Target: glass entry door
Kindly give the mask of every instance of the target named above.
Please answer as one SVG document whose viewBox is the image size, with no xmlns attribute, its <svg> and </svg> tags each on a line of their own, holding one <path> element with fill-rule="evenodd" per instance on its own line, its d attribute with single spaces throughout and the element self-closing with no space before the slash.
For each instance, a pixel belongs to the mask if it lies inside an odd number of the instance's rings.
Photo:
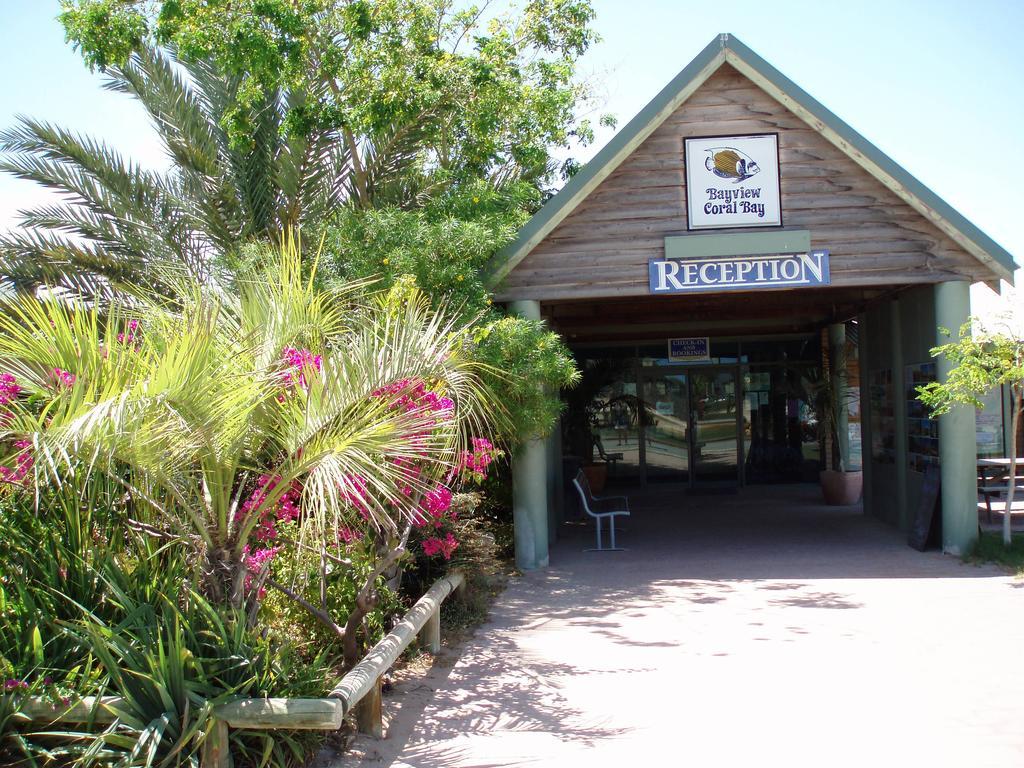
<svg viewBox="0 0 1024 768">
<path fill-rule="evenodd" d="M 691 376 L 692 430 L 692 478 L 694 486 L 721 485 L 737 485 L 739 480 L 739 426 L 737 410 L 738 392 L 738 376 L 736 370 L 705 370 L 694 372 Z"/>
<path fill-rule="evenodd" d="M 696 487 L 738 485 L 740 461 L 738 402 L 738 371 L 734 369 L 688 369 L 684 371 L 676 369 L 648 369 L 643 372 L 640 401 L 642 412 L 641 455 L 644 477 L 647 482 L 680 482 Z"/>
<path fill-rule="evenodd" d="M 647 481 L 688 482 L 690 475 L 690 404 L 687 374 L 652 371 L 645 375 L 641 400 L 643 415 L 643 438 L 641 447 Z"/>
</svg>

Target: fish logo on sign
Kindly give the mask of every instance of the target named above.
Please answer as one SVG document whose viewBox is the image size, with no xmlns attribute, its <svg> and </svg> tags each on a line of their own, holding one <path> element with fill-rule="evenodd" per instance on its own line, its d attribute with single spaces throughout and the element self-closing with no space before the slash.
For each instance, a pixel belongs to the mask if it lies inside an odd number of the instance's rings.
<svg viewBox="0 0 1024 768">
<path fill-rule="evenodd" d="M 761 171 L 758 164 L 746 154 L 732 147 L 718 147 L 705 150 L 708 154 L 705 163 L 706 168 L 720 178 L 733 180 L 735 184 L 747 179 Z"/>
</svg>

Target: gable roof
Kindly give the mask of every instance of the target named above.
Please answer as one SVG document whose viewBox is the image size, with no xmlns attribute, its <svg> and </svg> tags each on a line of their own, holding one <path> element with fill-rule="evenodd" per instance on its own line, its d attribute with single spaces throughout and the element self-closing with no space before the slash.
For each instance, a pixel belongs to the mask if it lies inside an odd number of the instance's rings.
<svg viewBox="0 0 1024 768">
<path fill-rule="evenodd" d="M 898 164 L 732 35 L 725 33 L 715 38 L 649 103 L 621 130 L 524 225 L 514 241 L 496 255 L 490 265 L 490 282 L 495 285 L 508 274 L 651 134 L 724 64 L 729 64 L 778 101 L 947 235 L 962 248 L 987 267 L 994 277 L 1012 281 L 1015 262 L 1009 253 Z"/>
</svg>

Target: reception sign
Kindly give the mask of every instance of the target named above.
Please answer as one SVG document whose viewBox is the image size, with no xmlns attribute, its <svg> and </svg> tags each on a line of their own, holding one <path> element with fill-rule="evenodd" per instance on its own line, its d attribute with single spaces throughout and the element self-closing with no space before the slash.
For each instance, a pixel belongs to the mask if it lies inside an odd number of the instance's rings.
<svg viewBox="0 0 1024 768">
<path fill-rule="evenodd" d="M 684 138 L 685 156 L 688 229 L 782 226 L 780 183 L 777 134 L 694 138 Z"/>
<path fill-rule="evenodd" d="M 651 293 L 660 294 L 797 287 L 825 286 L 830 284 L 828 250 L 816 250 L 809 253 L 684 259 L 654 259 L 649 261 L 649 286 Z"/>
</svg>

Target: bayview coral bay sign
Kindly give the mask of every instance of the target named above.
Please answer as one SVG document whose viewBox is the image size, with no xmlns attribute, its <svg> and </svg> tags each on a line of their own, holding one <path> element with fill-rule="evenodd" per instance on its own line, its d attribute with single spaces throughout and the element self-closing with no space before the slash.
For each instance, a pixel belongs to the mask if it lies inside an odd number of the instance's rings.
<svg viewBox="0 0 1024 768">
<path fill-rule="evenodd" d="M 756 135 L 684 138 L 688 227 L 692 230 L 701 229 L 782 226 L 777 133 Z"/>
</svg>

